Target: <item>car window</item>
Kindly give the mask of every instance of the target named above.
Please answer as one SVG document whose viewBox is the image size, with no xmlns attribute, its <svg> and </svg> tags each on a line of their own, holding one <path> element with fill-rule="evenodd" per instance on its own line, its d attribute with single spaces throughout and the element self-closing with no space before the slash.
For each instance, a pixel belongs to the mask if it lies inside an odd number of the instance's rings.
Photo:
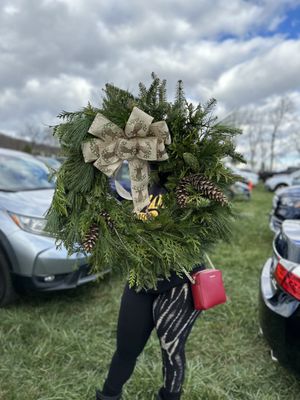
<svg viewBox="0 0 300 400">
<path fill-rule="evenodd" d="M 295 177 L 292 182 L 292 185 L 300 185 L 300 176 L 296 177 Z"/>
<path fill-rule="evenodd" d="M 56 170 L 60 168 L 61 164 L 61 162 L 54 158 L 48 157 L 40 157 L 36 157 L 47 165 L 46 166 L 48 165 Z"/>
<path fill-rule="evenodd" d="M 44 163 L 33 158 L 27 157 L 19 157 L 12 155 L 0 154 L 0 190 L 7 191 L 15 191 L 24 190 L 41 189 L 54 188 L 55 184 L 55 180 L 48 181 L 49 173 L 48 169 Z"/>
</svg>

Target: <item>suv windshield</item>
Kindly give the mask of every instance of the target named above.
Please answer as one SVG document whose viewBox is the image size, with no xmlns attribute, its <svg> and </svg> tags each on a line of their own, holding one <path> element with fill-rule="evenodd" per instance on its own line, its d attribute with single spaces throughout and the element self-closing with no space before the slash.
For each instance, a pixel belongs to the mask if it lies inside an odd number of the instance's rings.
<svg viewBox="0 0 300 400">
<path fill-rule="evenodd" d="M 44 189 L 55 188 L 55 180 L 48 181 L 49 173 L 48 169 L 44 163 L 29 157 L 19 157 L 12 155 L 0 154 L 0 191 L 18 191 L 25 190 Z"/>
</svg>

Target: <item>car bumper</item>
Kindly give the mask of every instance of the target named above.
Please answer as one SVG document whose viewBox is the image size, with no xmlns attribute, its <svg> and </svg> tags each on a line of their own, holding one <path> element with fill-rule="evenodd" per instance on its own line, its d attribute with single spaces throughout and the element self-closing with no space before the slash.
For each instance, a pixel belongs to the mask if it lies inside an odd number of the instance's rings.
<svg viewBox="0 0 300 400">
<path fill-rule="evenodd" d="M 280 297 L 277 296 L 271 283 L 270 272 L 273 259 L 269 258 L 262 269 L 259 294 L 259 320 L 262 331 L 265 338 L 272 349 L 275 356 L 281 364 L 290 369 L 295 373 L 300 374 L 300 343 L 299 339 L 300 333 L 300 315 L 299 302 L 289 297 L 284 301 L 280 301 Z"/>
<path fill-rule="evenodd" d="M 16 288 L 18 289 L 30 291 L 40 291 L 44 292 L 64 290 L 69 289 L 73 289 L 84 284 L 94 281 L 98 278 L 100 278 L 110 272 L 110 270 L 106 270 L 101 273 L 93 274 L 90 273 L 91 267 L 87 264 L 86 264 L 79 267 L 76 271 L 69 273 L 53 275 L 40 275 L 38 276 L 34 275 L 30 277 L 16 274 L 13 274 L 13 281 Z M 49 281 L 49 277 L 53 278 Z"/>
<path fill-rule="evenodd" d="M 69 255 L 64 245 L 59 248 L 56 247 L 54 238 L 32 234 L 19 229 L 7 237 L 10 246 L 10 251 L 14 257 L 14 261 L 12 264 L 13 273 L 18 275 L 31 277 L 36 276 L 67 274 L 74 272 L 81 266 L 88 263 L 88 257 L 84 253 L 80 252 Z"/>
<path fill-rule="evenodd" d="M 10 234 L 5 237 L 6 241 L 6 245 L 5 249 L 10 261 L 12 269 L 11 273 L 16 287 L 20 289 L 24 289 L 46 291 L 70 289 L 84 284 L 93 281 L 109 272 L 108 270 L 100 271 L 96 274 L 92 274 L 88 255 L 80 251 L 69 256 L 66 248 L 62 245 L 57 247 L 55 243 L 55 239 L 51 237 L 33 234 L 20 229 L 13 229 Z"/>
</svg>

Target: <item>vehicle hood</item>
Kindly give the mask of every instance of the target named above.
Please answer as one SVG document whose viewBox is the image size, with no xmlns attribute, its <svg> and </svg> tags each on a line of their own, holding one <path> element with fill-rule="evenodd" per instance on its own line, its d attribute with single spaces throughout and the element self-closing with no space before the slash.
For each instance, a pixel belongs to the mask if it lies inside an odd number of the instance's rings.
<svg viewBox="0 0 300 400">
<path fill-rule="evenodd" d="M 0 208 L 23 215 L 40 218 L 46 217 L 44 215 L 50 206 L 54 193 L 54 189 L 43 189 L 41 190 L 30 190 L 14 192 L 0 192 Z"/>
<path fill-rule="evenodd" d="M 273 176 L 267 179 L 266 182 L 267 183 L 271 183 L 279 181 L 287 181 L 291 179 L 289 175 L 287 174 L 279 174 L 274 176 Z"/>
<path fill-rule="evenodd" d="M 279 198 L 282 197 L 291 197 L 293 198 L 298 197 L 300 201 L 300 185 L 294 185 L 296 186 L 292 186 L 285 188 L 283 188 L 277 191 L 277 195 Z"/>
</svg>

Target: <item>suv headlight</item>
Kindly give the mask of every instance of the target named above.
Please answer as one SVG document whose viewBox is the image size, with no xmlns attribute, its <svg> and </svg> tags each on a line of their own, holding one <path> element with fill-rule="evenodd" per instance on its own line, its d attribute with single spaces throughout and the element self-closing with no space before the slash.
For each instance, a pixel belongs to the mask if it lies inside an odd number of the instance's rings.
<svg viewBox="0 0 300 400">
<path fill-rule="evenodd" d="M 23 230 L 34 234 L 46 236 L 50 236 L 49 235 L 44 229 L 46 225 L 46 219 L 42 218 L 36 218 L 8 212 L 8 213 L 11 218 L 19 228 L 23 229 Z"/>
</svg>

